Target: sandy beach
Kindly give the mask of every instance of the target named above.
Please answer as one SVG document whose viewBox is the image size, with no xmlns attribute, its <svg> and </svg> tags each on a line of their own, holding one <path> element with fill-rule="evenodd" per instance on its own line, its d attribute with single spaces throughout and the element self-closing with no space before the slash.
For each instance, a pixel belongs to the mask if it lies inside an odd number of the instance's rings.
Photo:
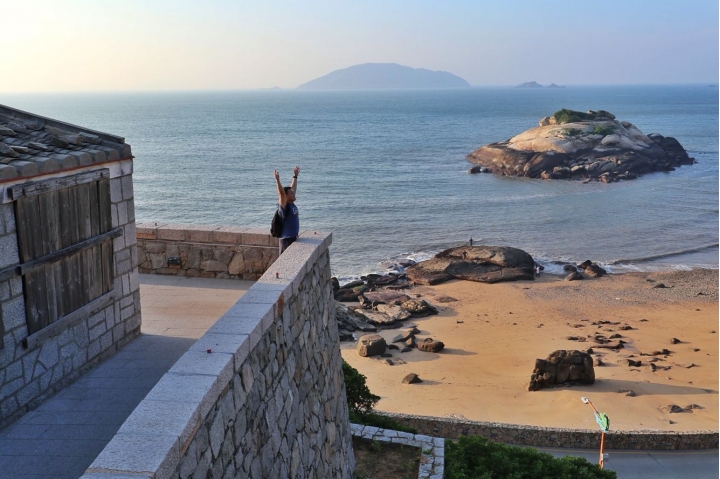
<svg viewBox="0 0 720 479">
<path fill-rule="evenodd" d="M 634 273 L 570 282 L 553 275 L 540 275 L 535 281 L 489 284 L 455 280 L 436 286 L 416 286 L 406 291 L 410 296 L 418 295 L 440 309 L 440 314 L 404 321 L 418 325 L 418 341 L 429 336 L 446 344 L 441 353 L 427 353 L 415 349 L 405 354 L 391 349 L 394 365 L 388 365 L 383 359 L 358 357 L 354 342 L 341 343 L 343 358 L 367 377 L 369 389 L 382 398 L 375 409 L 390 412 L 564 428 L 597 429 L 591 409 L 579 400 L 584 395 L 611 418 L 611 430 L 660 430 L 667 431 L 718 430 L 718 270 L 695 270 L 674 272 Z M 586 336 L 597 332 L 622 335 L 626 347 L 617 351 L 594 349 L 593 357 L 600 356 L 605 365 L 595 367 L 596 384 L 568 386 L 529 392 L 528 385 L 536 358 L 545 358 L 556 349 L 585 350 L 598 345 Z M 423 383 L 409 385 L 400 382 L 410 372 L 418 374 Z M 694 408 L 673 414 L 662 409 L 671 405 Z M 399 331 L 390 329 L 379 332 L 389 343 Z M 668 356 L 644 355 L 663 349 L 671 350 Z M 628 367 L 628 358 L 641 361 L 640 367 Z M 657 370 L 652 371 L 648 360 L 657 357 Z M 568 336 L 587 337 L 587 342 L 568 340 Z M 673 345 L 672 337 L 681 341 Z M 627 324 L 633 329 L 620 329 Z"/>
</svg>

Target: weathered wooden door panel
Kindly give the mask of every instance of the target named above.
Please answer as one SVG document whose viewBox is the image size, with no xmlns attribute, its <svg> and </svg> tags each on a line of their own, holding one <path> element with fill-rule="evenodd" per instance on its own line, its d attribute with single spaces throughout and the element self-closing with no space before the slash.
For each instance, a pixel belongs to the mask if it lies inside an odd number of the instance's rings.
<svg viewBox="0 0 720 479">
<path fill-rule="evenodd" d="M 100 178 L 99 180 L 18 198 L 15 202 L 19 249 L 21 264 L 36 260 L 47 265 L 31 267 L 23 276 L 28 326 L 30 335 L 113 289 L 113 249 L 112 238 L 96 238 L 112 230 L 109 178 Z M 85 241 L 93 244 L 74 248 L 75 251 L 62 251 Z M 52 259 L 42 258 L 53 254 Z"/>
</svg>

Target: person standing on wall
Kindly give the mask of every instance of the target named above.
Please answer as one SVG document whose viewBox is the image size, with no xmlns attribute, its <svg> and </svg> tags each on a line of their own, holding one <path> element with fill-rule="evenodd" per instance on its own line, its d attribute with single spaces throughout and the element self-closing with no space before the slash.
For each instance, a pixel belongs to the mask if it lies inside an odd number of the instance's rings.
<svg viewBox="0 0 720 479">
<path fill-rule="evenodd" d="M 279 172 L 274 169 L 274 175 L 277 187 L 279 208 L 280 214 L 283 220 L 283 228 L 282 233 L 279 239 L 279 254 L 282 254 L 297 238 L 299 234 L 299 214 L 297 206 L 295 204 L 297 185 L 297 179 L 300 171 L 300 167 L 296 166 L 293 171 L 293 177 L 290 186 L 283 187 L 280 180 Z"/>
</svg>

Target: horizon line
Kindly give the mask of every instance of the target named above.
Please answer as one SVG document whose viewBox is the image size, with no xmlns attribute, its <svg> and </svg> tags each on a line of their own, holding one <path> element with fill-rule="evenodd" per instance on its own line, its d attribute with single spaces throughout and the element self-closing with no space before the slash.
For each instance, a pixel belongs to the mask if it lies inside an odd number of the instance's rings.
<svg viewBox="0 0 720 479">
<path fill-rule="evenodd" d="M 121 94 L 130 93 L 210 93 L 264 91 L 295 91 L 304 93 L 313 92 L 392 91 L 462 90 L 477 88 L 516 88 L 532 81 L 509 84 L 493 84 L 471 85 L 467 87 L 425 88 L 379 88 L 357 89 L 300 89 L 296 87 L 277 87 L 231 88 L 193 88 L 161 89 L 135 89 L 121 90 L 107 89 L 85 90 L 57 90 L 35 91 L 31 90 L 21 91 L 0 91 L 0 95 L 55 94 L 98 94 L 117 93 Z M 521 88 L 526 90 L 553 89 L 571 87 L 616 87 L 639 86 L 698 86 L 717 87 L 719 82 L 648 83 L 574 83 L 562 84 L 554 83 L 557 87 L 544 86 L 532 88 Z"/>
</svg>

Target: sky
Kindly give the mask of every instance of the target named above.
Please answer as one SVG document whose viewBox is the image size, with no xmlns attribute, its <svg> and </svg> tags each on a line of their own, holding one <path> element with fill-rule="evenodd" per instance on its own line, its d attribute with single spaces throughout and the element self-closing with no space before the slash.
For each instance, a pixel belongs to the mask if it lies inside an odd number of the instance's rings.
<svg viewBox="0 0 720 479">
<path fill-rule="evenodd" d="M 303 1 L 253 0 L 0 0 L 0 92 L 211 90 L 253 89 L 274 87 L 291 88 L 341 68 L 363 63 L 397 63 L 411 67 L 452 72 L 475 86 L 520 84 L 528 81 L 566 85 L 706 83 L 717 83 L 719 66 L 718 0 L 609 0 L 601 1 L 569 0 L 449 0 L 441 1 L 419 0 L 307 0 Z"/>
</svg>

